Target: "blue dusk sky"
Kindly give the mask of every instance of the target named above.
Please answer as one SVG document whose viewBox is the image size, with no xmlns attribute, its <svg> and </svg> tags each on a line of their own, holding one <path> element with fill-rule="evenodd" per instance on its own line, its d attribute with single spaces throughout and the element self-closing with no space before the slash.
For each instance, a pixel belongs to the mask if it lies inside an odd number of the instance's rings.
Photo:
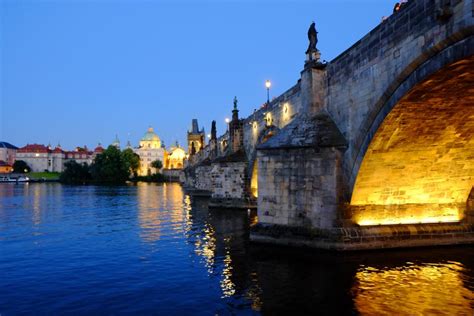
<svg viewBox="0 0 474 316">
<path fill-rule="evenodd" d="M 191 118 L 197 118 L 208 133 L 213 118 L 217 121 L 218 135 L 225 131 L 225 118 L 231 116 L 233 96 L 238 96 L 241 117 L 247 116 L 266 101 L 265 79 L 272 80 L 271 96 L 277 96 L 296 83 L 303 67 L 307 42 L 307 30 L 312 20 L 316 21 L 322 58 L 330 61 L 379 24 L 382 17 L 391 14 L 395 1 L 375 0 L 280 1 L 236 0 L 195 1 L 79 0 L 45 1 L 0 0 L 1 19 L 0 40 L 1 67 L 0 72 L 0 141 L 7 141 L 21 147 L 29 143 L 60 144 L 67 149 L 85 145 L 94 148 L 99 141 L 104 145 L 110 144 L 117 134 L 123 145 L 129 140 L 135 147 L 148 127 L 152 126 L 168 147 L 177 141 L 184 145 Z"/>
</svg>

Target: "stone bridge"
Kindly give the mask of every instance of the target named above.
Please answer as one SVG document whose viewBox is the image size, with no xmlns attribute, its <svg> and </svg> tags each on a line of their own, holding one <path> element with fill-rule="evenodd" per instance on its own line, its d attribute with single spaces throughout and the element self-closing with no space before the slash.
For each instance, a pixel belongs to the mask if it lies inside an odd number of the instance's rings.
<svg viewBox="0 0 474 316">
<path fill-rule="evenodd" d="M 462 243 L 472 243 L 474 239 L 474 192 L 474 7 L 473 0 L 411 0 L 355 44 L 329 63 L 320 63 L 318 54 L 309 53 L 299 81 L 286 92 L 245 119 L 239 119 L 237 107 L 227 133 L 219 138 L 214 137 L 208 146 L 188 162 L 186 185 L 207 191 L 219 205 L 257 206 L 259 223 L 254 227 L 251 239 L 255 241 L 339 249 L 356 249 Z"/>
</svg>

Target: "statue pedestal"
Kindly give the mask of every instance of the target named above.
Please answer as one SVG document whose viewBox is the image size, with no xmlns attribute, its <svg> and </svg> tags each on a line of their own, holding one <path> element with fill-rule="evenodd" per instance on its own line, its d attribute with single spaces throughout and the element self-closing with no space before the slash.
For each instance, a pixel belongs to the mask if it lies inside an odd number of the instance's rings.
<svg viewBox="0 0 474 316">
<path fill-rule="evenodd" d="M 316 50 L 311 51 L 306 53 L 306 59 L 305 63 L 312 62 L 316 62 L 316 63 L 320 61 L 321 54 L 319 50 L 316 49 Z"/>
</svg>

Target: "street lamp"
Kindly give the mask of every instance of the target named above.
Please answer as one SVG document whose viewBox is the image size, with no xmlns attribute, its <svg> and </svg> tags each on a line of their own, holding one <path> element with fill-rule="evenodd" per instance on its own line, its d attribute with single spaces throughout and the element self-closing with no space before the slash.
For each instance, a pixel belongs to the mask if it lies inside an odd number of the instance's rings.
<svg viewBox="0 0 474 316">
<path fill-rule="evenodd" d="M 267 104 L 269 104 L 269 92 L 271 85 L 271 84 L 270 80 L 266 80 L 265 82 L 265 86 L 267 90 Z"/>
</svg>

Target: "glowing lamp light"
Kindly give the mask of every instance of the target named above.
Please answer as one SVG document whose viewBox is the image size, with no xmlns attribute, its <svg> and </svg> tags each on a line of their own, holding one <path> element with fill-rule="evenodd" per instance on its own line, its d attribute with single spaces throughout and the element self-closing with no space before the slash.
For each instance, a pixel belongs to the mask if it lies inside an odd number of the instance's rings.
<svg viewBox="0 0 474 316">
<path fill-rule="evenodd" d="M 211 138 L 211 134 L 208 134 L 207 137 L 210 138 Z"/>
<path fill-rule="evenodd" d="M 267 92 L 267 104 L 269 104 L 270 103 L 269 98 L 269 92 L 271 85 L 271 84 L 270 80 L 266 80 L 265 83 L 266 88 Z"/>
<path fill-rule="evenodd" d="M 225 118 L 225 122 L 228 124 L 230 121 L 230 119 L 229 118 Z"/>
</svg>

